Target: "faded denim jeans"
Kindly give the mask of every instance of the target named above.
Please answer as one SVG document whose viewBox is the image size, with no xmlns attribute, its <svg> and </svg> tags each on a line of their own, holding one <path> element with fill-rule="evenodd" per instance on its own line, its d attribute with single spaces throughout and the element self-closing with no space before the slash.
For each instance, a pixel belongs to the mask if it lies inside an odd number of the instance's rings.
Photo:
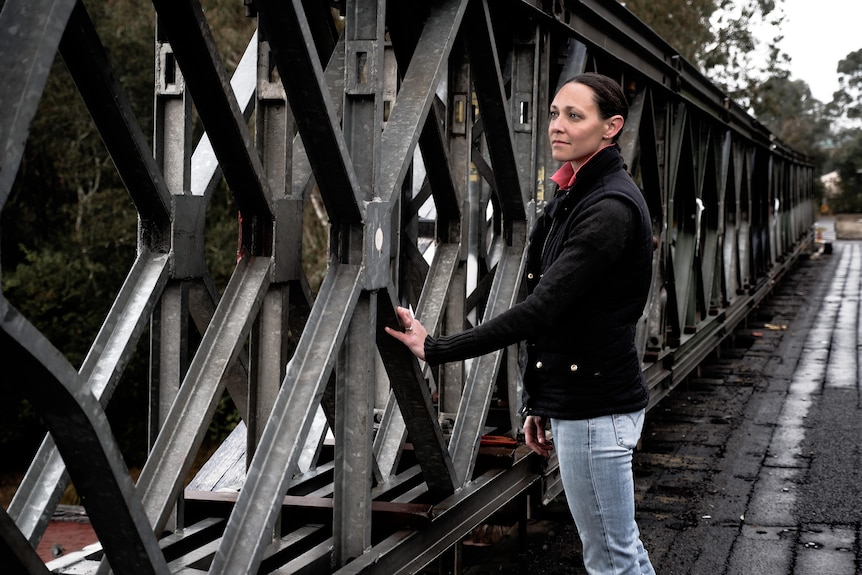
<svg viewBox="0 0 862 575">
<path fill-rule="evenodd" d="M 631 414 L 619 414 L 582 420 L 551 419 L 553 438 L 566 497 L 583 545 L 584 564 L 589 574 L 596 575 L 656 575 L 641 541 L 635 517 L 632 453 L 641 435 L 645 412 L 642 410 Z"/>
</svg>

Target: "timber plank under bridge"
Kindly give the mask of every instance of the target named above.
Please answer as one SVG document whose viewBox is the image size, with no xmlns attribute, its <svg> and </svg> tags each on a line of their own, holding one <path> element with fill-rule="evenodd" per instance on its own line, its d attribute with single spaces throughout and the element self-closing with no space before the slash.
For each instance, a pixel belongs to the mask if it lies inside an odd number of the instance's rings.
<svg viewBox="0 0 862 575">
<path fill-rule="evenodd" d="M 521 275 L 530 224 L 544 204 L 547 177 L 555 167 L 546 142 L 546 110 L 558 81 L 582 71 L 598 71 L 621 81 L 632 109 L 620 143 L 628 166 L 648 200 L 658 240 L 651 295 L 637 334 L 654 404 L 699 364 L 765 296 L 810 243 L 815 211 L 813 165 L 782 144 L 621 5 L 597 0 L 246 1 L 257 28 L 239 65 L 229 76 L 199 0 L 153 0 L 158 17 L 155 39 L 155 132 L 150 145 L 134 116 L 85 7 L 74 0 L 5 0 L 0 15 L 0 199 L 9 197 L 52 61 L 62 56 L 138 212 L 138 254 L 85 360 L 78 369 L 4 297 L 0 295 L 0 348 L 5 366 L 27 362 L 26 375 L 2 375 L 4 391 L 21 388 L 49 430 L 9 508 L 0 512 L 0 550 L 5 572 L 46 573 L 34 551 L 70 479 L 79 491 L 99 544 L 55 560 L 46 568 L 58 573 L 413 573 L 422 569 L 511 502 L 522 512 L 560 493 L 555 460 L 541 461 L 518 442 L 520 381 L 516 348 L 430 370 L 383 333 L 382 325 L 396 325 L 394 306 L 411 304 L 432 333 L 452 333 L 500 313 L 523 297 Z M 143 337 L 149 339 L 153 357 L 150 421 L 158 422 L 146 464 L 133 482 L 106 421 L 105 408 Z M 237 265 L 223 294 L 214 289 L 203 252 L 206 205 L 223 180 L 242 214 Z M 313 293 L 303 273 L 302 230 L 312 195 L 321 198 L 331 245 L 324 279 Z M 243 421 L 188 484 L 187 478 L 219 399 L 228 392 Z M 192 142 L 194 113 L 206 132 Z"/>
</svg>

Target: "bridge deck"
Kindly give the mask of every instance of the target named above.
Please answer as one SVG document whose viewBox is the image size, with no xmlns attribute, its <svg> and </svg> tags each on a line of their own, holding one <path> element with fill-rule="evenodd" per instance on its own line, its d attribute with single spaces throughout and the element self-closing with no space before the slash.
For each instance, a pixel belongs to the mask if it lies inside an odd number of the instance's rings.
<svg viewBox="0 0 862 575">
<path fill-rule="evenodd" d="M 531 224 L 544 207 L 548 174 L 558 167 L 545 137 L 547 107 L 559 82 L 581 71 L 596 71 L 620 81 L 630 105 L 620 149 L 649 206 L 657 247 L 647 307 L 636 334 L 656 407 L 758 308 L 813 244 L 816 196 L 812 161 L 785 145 L 619 3 L 596 0 L 446 0 L 412 3 L 349 0 L 337 3 L 260 0 L 233 7 L 255 20 L 237 66 L 222 59 L 214 15 L 196 1 L 155 0 L 155 52 L 143 71 L 154 76 L 153 125 L 138 118 L 120 80 L 137 71 L 114 66 L 98 15 L 74 0 L 6 0 L 0 19 L 0 64 L 6 80 L 0 89 L 0 188 L 4 223 L 19 218 L 16 174 L 28 166 L 26 142 L 45 123 L 39 101 L 54 90 L 50 63 L 60 57 L 86 108 L 80 124 L 99 136 L 113 162 L 97 160 L 130 198 L 137 247 L 98 333 L 81 334 L 85 358 L 79 368 L 66 357 L 52 309 L 39 315 L 12 289 L 0 294 L 0 359 L 27 374 L 26 386 L 16 378 L 0 378 L 0 390 L 29 400 L 49 431 L 7 509 L 0 511 L 0 563 L 32 574 L 45 571 L 35 551 L 69 481 L 77 488 L 103 548 L 59 558 L 51 568 L 62 573 L 145 573 L 416 573 L 446 554 L 476 527 L 513 506 L 522 518 L 533 504 L 560 494 L 553 459 L 544 467 L 521 446 L 501 445 L 485 436 L 516 436 L 522 376 L 516 347 L 435 369 L 417 360 L 381 328 L 396 325 L 395 307 L 411 305 L 432 333 L 451 334 L 500 314 L 523 297 L 523 269 Z M 148 452 L 139 476 L 131 477 L 107 412 L 115 390 L 144 385 Z M 187 486 L 219 402 L 228 395 L 246 428 Z M 233 268 L 217 289 L 209 237 L 222 228 L 204 214 L 224 190 L 239 213 L 236 241 L 216 250 Z M 329 240 L 325 258 L 307 257 L 304 230 Z M 116 236 L 94 217 L 85 226 Z M 322 271 L 318 288 L 309 271 Z M 75 249 L 56 261 L 78 257 Z"/>
<path fill-rule="evenodd" d="M 746 574 L 785 575 L 856 572 L 861 553 L 858 503 L 862 497 L 859 444 L 862 437 L 859 378 L 860 300 L 862 293 L 862 242 L 837 240 L 832 253 L 805 258 L 784 283 L 689 380 L 675 389 L 648 414 L 643 440 L 634 460 L 639 523 L 643 539 L 658 573 L 736 575 Z M 523 550 L 514 551 L 517 533 L 510 524 L 502 527 L 487 547 L 464 547 L 465 573 L 496 573 L 583 574 L 576 532 L 561 496 L 531 520 Z"/>
<path fill-rule="evenodd" d="M 862 551 L 857 502 L 862 498 L 858 444 L 862 436 L 858 371 L 862 288 L 862 242 L 836 240 L 831 254 L 816 253 L 802 259 L 786 280 L 684 384 L 678 386 L 650 411 L 641 446 L 635 456 L 638 515 L 643 537 L 659 573 L 705 573 L 790 575 L 815 572 L 852 573 Z M 491 568 L 500 573 L 521 573 L 525 569 L 545 575 L 582 573 L 576 532 L 561 496 L 535 512 L 520 536 L 511 514 L 497 516 L 463 540 L 459 562 L 465 574 Z M 427 525 L 430 509 L 392 505 L 374 511 L 408 527 Z M 68 553 L 81 541 L 74 530 L 49 529 L 39 550 L 48 559 L 51 545 L 60 544 Z M 186 495 L 200 503 L 205 472 Z M 827 238 L 835 233 L 831 220 L 824 223 Z M 308 498 L 300 504 L 313 513 Z M 449 554 L 440 561 L 454 561 Z"/>
</svg>

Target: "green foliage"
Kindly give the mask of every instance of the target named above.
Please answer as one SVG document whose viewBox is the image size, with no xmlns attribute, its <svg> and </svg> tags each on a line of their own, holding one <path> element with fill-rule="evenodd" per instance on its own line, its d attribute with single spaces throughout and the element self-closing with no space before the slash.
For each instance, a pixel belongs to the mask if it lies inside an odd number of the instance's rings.
<svg viewBox="0 0 862 575">
<path fill-rule="evenodd" d="M 80 366 L 135 258 L 137 246 L 137 214 L 125 188 L 59 54 L 53 64 L 32 125 L 16 180 L 0 216 L 2 283 L 4 295 L 76 368 Z M 86 7 L 146 139 L 153 134 L 154 40 L 155 11 L 150 3 L 130 0 L 85 0 Z M 108 415 L 124 454 L 132 465 L 145 457 L 148 398 L 148 334 L 144 335 L 109 404 Z M 222 187 L 207 211 L 207 260 L 214 278 L 223 285 L 235 266 L 237 227 L 236 210 L 229 192 Z M 245 17 L 242 4 L 233 0 L 203 0 L 204 7 L 229 73 L 236 67 L 257 23 Z M 32 454 L 45 429 L 25 400 L 12 407 L 16 421 L 4 423 L 0 437 L 5 453 Z M 230 405 L 221 408 L 217 430 L 231 424 Z M 29 463 L 12 456 L 15 464 Z"/>
<path fill-rule="evenodd" d="M 710 20 L 716 9 L 716 0 L 692 0 L 688 1 L 668 0 L 624 0 L 623 4 L 634 14 L 648 25 L 677 50 L 688 62 L 697 63 L 703 61 L 706 56 L 706 47 L 716 39 L 710 25 Z"/>
<path fill-rule="evenodd" d="M 839 88 L 833 95 L 833 100 L 827 107 L 828 112 L 840 129 L 835 130 L 833 136 L 837 146 L 832 155 L 832 168 L 838 172 L 840 195 L 830 200 L 832 211 L 839 213 L 862 213 L 862 131 L 859 127 L 862 116 L 862 49 L 850 53 L 840 61 L 837 68 Z"/>
<path fill-rule="evenodd" d="M 669 43 L 687 60 L 697 67 L 712 81 L 723 88 L 729 96 L 746 108 L 753 96 L 753 88 L 762 78 L 780 73 L 790 61 L 777 47 L 781 37 L 777 32 L 765 48 L 768 56 L 763 65 L 754 58 L 757 51 L 763 48 L 754 32 L 755 26 L 766 26 L 770 29 L 779 30 L 784 17 L 780 7 L 782 0 L 626 0 L 621 2 Z"/>
<path fill-rule="evenodd" d="M 754 115 L 774 134 L 784 143 L 812 158 L 816 165 L 821 167 L 828 161 L 824 147 L 831 136 L 830 131 L 831 124 L 825 112 L 823 104 L 812 97 L 810 89 L 803 80 L 790 80 L 787 74 L 783 73 L 769 78 L 753 87 L 752 108 Z"/>
<path fill-rule="evenodd" d="M 833 94 L 832 110 L 837 115 L 843 115 L 850 119 L 862 119 L 862 48 L 849 54 L 839 62 L 837 70 L 839 79 L 839 90 Z"/>
<path fill-rule="evenodd" d="M 95 282 L 95 277 L 103 277 L 106 271 L 102 262 L 89 263 L 81 258 L 69 258 L 69 254 L 60 251 L 44 250 L 40 252 L 31 252 L 24 248 L 26 259 L 3 278 L 3 291 L 16 306 L 66 357 L 76 367 L 81 364 L 89 347 L 88 343 L 98 330 L 111 303 L 111 294 L 101 292 Z"/>
<path fill-rule="evenodd" d="M 847 138 L 843 145 L 834 153 L 833 165 L 840 178 L 841 195 L 831 201 L 833 211 L 837 213 L 862 213 L 862 130 L 856 129 L 847 132 Z"/>
<path fill-rule="evenodd" d="M 789 63 L 789 58 L 780 51 L 778 44 L 782 37 L 779 32 L 784 18 L 783 11 L 779 8 L 783 0 L 718 0 L 716 14 L 712 23 L 715 36 L 715 42 L 707 47 L 705 57 L 699 63 L 712 81 L 723 87 L 732 98 L 745 108 L 749 107 L 753 89 L 763 78 L 780 74 Z M 756 55 L 764 48 L 754 31 L 760 25 L 777 32 L 765 47 L 768 58 L 762 65 Z"/>
</svg>

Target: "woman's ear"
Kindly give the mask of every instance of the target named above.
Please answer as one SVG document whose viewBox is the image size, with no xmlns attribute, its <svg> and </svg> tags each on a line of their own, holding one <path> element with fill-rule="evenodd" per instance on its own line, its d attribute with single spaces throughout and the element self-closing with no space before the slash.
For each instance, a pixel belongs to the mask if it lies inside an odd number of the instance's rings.
<svg viewBox="0 0 862 575">
<path fill-rule="evenodd" d="M 624 124 L 624 118 L 620 115 L 615 115 L 610 118 L 606 120 L 607 124 L 606 130 L 604 135 L 604 139 L 614 139 L 621 130 Z"/>
</svg>

